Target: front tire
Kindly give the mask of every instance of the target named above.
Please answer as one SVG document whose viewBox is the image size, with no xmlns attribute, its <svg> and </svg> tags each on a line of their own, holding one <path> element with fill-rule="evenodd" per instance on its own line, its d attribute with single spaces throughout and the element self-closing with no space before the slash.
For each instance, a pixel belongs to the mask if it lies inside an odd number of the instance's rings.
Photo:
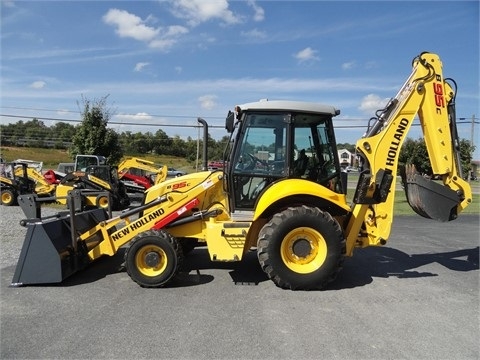
<svg viewBox="0 0 480 360">
<path fill-rule="evenodd" d="M 289 208 L 273 216 L 271 220 L 260 230 L 257 253 L 260 264 L 263 270 L 276 285 L 282 288 L 296 290 L 311 290 L 320 289 L 335 278 L 341 268 L 345 255 L 345 246 L 346 242 L 341 228 L 337 221 L 327 212 L 323 212 L 315 207 L 302 206 Z"/>
<path fill-rule="evenodd" d="M 16 195 L 14 191 L 9 189 L 4 189 L 6 190 L 1 190 L 1 194 L 0 196 L 1 200 L 1 204 L 5 206 L 11 206 L 16 204 Z"/>
<path fill-rule="evenodd" d="M 183 259 L 183 255 L 181 247 L 176 239 L 164 230 L 151 230 L 138 234 L 132 241 L 130 246 L 125 253 L 125 262 L 128 275 L 137 283 L 143 287 L 161 287 L 168 283 L 178 272 Z"/>
</svg>

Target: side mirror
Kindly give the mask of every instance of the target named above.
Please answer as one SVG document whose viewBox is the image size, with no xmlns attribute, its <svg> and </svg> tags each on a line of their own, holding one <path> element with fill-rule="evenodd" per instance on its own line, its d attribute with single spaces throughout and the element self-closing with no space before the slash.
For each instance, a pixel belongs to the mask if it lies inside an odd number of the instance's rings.
<svg viewBox="0 0 480 360">
<path fill-rule="evenodd" d="M 232 133 L 234 129 L 234 113 L 230 111 L 229 111 L 225 121 L 225 127 L 228 133 Z"/>
</svg>

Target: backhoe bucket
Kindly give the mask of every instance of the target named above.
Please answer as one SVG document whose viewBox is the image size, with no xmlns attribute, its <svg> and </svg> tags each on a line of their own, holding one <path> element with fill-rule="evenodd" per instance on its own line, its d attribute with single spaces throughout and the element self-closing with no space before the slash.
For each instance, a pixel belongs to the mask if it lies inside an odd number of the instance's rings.
<svg viewBox="0 0 480 360">
<path fill-rule="evenodd" d="M 41 219 L 34 219 L 26 222 L 27 231 L 13 278 L 11 286 L 19 286 L 31 284 L 59 283 L 74 273 L 88 265 L 90 261 L 87 255 L 87 250 L 84 244 L 76 241 L 77 235 L 91 228 L 107 218 L 107 213 L 102 209 L 95 209 L 85 212 L 74 214 L 66 212 L 58 215 Z"/>
<path fill-rule="evenodd" d="M 418 173 L 414 165 L 407 165 L 401 171 L 401 175 L 407 200 L 412 209 L 418 214 L 426 218 L 430 218 L 439 221 L 444 222 L 453 220 L 457 218 L 457 207 L 461 201 L 459 195 L 454 191 L 434 181 L 428 179 Z"/>
</svg>

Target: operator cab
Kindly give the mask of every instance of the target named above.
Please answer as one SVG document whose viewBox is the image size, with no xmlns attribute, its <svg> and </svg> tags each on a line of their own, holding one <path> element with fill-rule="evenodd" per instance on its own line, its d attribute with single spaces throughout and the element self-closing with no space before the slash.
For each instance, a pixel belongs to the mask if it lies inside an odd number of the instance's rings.
<svg viewBox="0 0 480 360">
<path fill-rule="evenodd" d="M 228 185 L 232 193 L 233 208 L 240 210 L 253 210 L 259 195 L 274 182 L 292 178 L 315 182 L 337 193 L 344 194 L 345 188 L 342 184 L 341 175 L 332 122 L 332 118 L 340 113 L 335 107 L 313 103 L 282 101 L 260 101 L 239 106 L 227 117 L 226 128 L 232 135 L 230 144 L 228 166 L 226 170 Z"/>
<path fill-rule="evenodd" d="M 87 167 L 92 166 L 96 166 L 105 165 L 106 163 L 106 158 L 102 156 L 92 155 L 77 155 L 75 161 L 75 171 L 86 171 Z"/>
</svg>

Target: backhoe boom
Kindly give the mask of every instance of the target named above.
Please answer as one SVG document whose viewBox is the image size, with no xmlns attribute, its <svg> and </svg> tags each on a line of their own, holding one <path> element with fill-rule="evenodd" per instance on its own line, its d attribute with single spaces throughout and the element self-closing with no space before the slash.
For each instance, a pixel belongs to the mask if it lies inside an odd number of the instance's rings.
<svg viewBox="0 0 480 360">
<path fill-rule="evenodd" d="M 356 148 L 363 166 L 352 207 L 352 213 L 346 228 L 347 240 L 347 254 L 351 254 L 354 246 L 380 245 L 386 242 L 390 233 L 393 216 L 393 207 L 400 150 L 417 115 L 420 122 L 433 171 L 442 178 L 443 185 L 426 179 L 416 172 L 414 167 L 407 165 L 402 176 L 407 198 L 413 209 L 422 216 L 442 221 L 452 220 L 473 200 L 469 184 L 463 179 L 459 162 L 458 141 L 455 122 L 455 94 L 452 88 L 443 77 L 441 61 L 437 55 L 430 53 L 423 53 L 414 59 L 412 73 L 395 97 L 387 105 L 375 119 L 374 123 L 362 138 L 357 141 Z"/>
</svg>

